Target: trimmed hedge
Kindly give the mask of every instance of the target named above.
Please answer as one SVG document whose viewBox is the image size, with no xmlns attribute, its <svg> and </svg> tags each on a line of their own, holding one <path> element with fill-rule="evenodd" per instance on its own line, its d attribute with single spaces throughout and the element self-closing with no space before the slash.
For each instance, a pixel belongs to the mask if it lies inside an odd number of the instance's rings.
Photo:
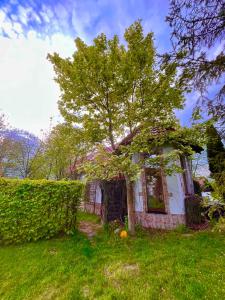
<svg viewBox="0 0 225 300">
<path fill-rule="evenodd" d="M 35 241 L 39 239 L 48 239 L 60 233 L 64 233 L 69 234 L 73 232 L 76 226 L 76 214 L 82 196 L 83 184 L 78 181 L 61 181 L 33 180 L 0 179 L 0 243 L 4 244 L 25 242 L 26 241 Z"/>
</svg>

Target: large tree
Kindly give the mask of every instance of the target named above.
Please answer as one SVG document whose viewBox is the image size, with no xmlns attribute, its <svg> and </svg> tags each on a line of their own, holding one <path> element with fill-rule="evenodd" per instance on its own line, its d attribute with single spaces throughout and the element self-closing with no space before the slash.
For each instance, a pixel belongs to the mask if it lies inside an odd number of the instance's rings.
<svg viewBox="0 0 225 300">
<path fill-rule="evenodd" d="M 134 233 L 134 223 L 133 182 L 141 166 L 133 162 L 132 158 L 134 152 L 149 152 L 154 151 L 153 147 L 160 145 L 160 136 L 165 138 L 165 134 L 159 134 L 156 141 L 151 150 L 148 141 L 151 136 L 150 128 L 161 127 L 167 128 L 175 125 L 173 110 L 177 108 L 182 108 L 183 102 L 181 81 L 176 80 L 176 63 L 171 63 L 160 65 L 156 59 L 156 53 L 153 43 L 153 34 L 149 33 L 145 36 L 140 22 L 138 20 L 125 31 L 124 37 L 126 45 L 120 44 L 119 39 L 116 35 L 109 41 L 103 33 L 94 39 L 92 46 L 86 45 L 80 38 L 75 39 L 76 49 L 72 58 L 64 59 L 57 54 L 48 55 L 48 59 L 52 62 L 56 75 L 55 79 L 61 88 L 61 98 L 59 102 L 60 111 L 67 121 L 76 124 L 84 129 L 84 136 L 91 142 L 94 149 L 100 143 L 110 145 L 113 151 L 112 153 L 105 151 L 104 147 L 100 147 L 95 163 L 90 166 L 89 170 L 91 175 L 108 180 L 119 173 L 123 173 L 126 180 L 127 190 L 128 220 L 130 232 Z M 130 146 L 117 148 L 118 140 L 129 133 L 136 135 Z"/>
<path fill-rule="evenodd" d="M 225 90 L 224 80 L 225 68 L 225 46 L 224 42 L 225 30 L 225 5 L 223 0 L 170 0 L 170 11 L 167 20 L 172 29 L 172 33 L 171 38 L 174 50 L 165 56 L 166 60 L 171 59 L 180 60 L 180 68 L 182 71 L 183 80 L 189 81 L 190 87 L 198 89 L 201 93 L 199 105 L 204 104 L 208 109 L 208 113 L 214 116 L 221 126 L 223 133 L 225 133 L 224 129 L 225 123 L 225 104 L 224 100 Z M 214 84 L 215 95 L 209 95 L 208 90 Z"/>
</svg>

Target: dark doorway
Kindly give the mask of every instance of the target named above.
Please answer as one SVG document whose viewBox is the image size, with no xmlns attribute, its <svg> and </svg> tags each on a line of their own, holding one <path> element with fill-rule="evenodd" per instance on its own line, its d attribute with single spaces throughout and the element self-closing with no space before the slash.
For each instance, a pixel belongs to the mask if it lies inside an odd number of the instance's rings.
<svg viewBox="0 0 225 300">
<path fill-rule="evenodd" d="M 125 180 L 120 179 L 122 180 L 113 180 L 109 182 L 106 181 L 102 182 L 102 189 L 103 193 L 102 195 L 102 199 L 104 206 L 104 215 L 103 217 L 105 222 L 109 222 L 117 219 L 123 222 L 125 221 L 125 217 L 127 214 L 127 210 L 126 189 L 126 185 Z"/>
</svg>

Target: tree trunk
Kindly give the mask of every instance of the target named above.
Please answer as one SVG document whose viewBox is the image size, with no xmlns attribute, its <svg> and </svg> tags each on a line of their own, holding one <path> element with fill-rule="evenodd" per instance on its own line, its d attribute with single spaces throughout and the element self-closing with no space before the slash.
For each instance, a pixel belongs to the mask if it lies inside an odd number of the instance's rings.
<svg viewBox="0 0 225 300">
<path fill-rule="evenodd" d="M 127 176 L 124 178 L 126 179 L 127 197 L 127 201 L 128 219 L 128 230 L 131 235 L 134 235 L 135 233 L 135 226 L 134 209 L 134 201 L 133 188 L 133 184 Z"/>
</svg>

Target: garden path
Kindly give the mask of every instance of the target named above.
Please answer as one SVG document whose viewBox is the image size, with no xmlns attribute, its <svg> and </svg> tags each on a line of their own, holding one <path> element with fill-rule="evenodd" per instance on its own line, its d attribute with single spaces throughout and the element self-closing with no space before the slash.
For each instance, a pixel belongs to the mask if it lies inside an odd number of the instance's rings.
<svg viewBox="0 0 225 300">
<path fill-rule="evenodd" d="M 88 238 L 90 238 L 94 237 L 97 233 L 102 227 L 102 225 L 101 224 L 97 224 L 90 221 L 80 221 L 78 227 L 79 231 L 87 235 Z"/>
</svg>

